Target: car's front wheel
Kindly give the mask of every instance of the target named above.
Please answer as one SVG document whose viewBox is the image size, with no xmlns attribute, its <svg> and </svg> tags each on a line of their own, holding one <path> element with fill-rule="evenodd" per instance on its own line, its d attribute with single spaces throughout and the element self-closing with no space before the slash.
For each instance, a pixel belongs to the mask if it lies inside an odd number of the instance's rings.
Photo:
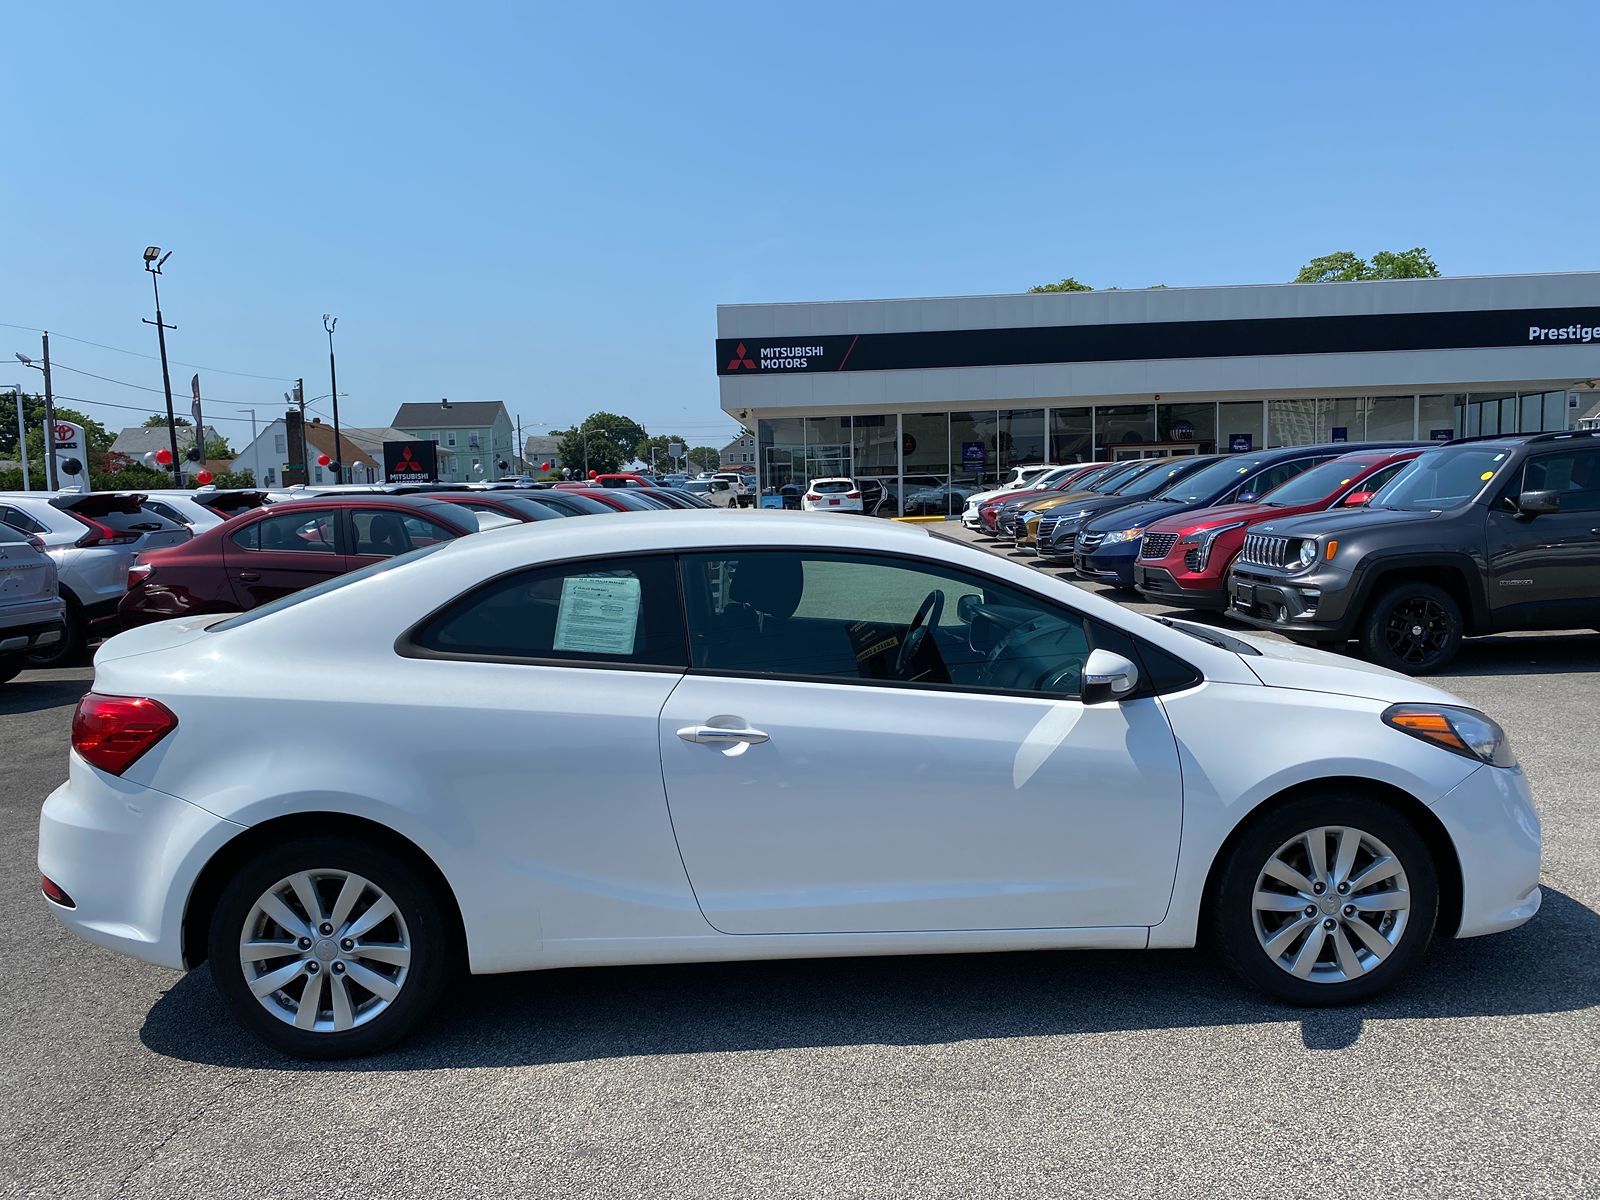
<svg viewBox="0 0 1600 1200">
<path fill-rule="evenodd" d="M 411 863 L 385 850 L 338 838 L 315 836 L 271 847 L 238 869 L 218 900 L 210 926 L 208 953 L 213 977 L 235 1017 L 264 1042 L 299 1058 L 328 1059 L 371 1054 L 392 1044 L 410 1031 L 432 1006 L 446 982 L 455 953 L 451 931 L 436 891 Z"/>
<path fill-rule="evenodd" d="M 1267 993 L 1300 1006 L 1336 1005 L 1363 1000 L 1390 986 L 1422 956 L 1432 936 L 1439 908 L 1438 872 L 1424 841 L 1400 812 L 1380 799 L 1332 790 L 1295 799 L 1254 819 L 1225 862 L 1212 913 L 1218 944 L 1227 963 L 1242 979 Z"/>
<path fill-rule="evenodd" d="M 1380 596 L 1371 606 L 1363 619 L 1360 637 L 1367 657 L 1378 665 L 1410 675 L 1422 675 L 1441 669 L 1457 655 L 1465 630 L 1461 607 L 1447 591 L 1426 582 L 1401 583 Z"/>
</svg>

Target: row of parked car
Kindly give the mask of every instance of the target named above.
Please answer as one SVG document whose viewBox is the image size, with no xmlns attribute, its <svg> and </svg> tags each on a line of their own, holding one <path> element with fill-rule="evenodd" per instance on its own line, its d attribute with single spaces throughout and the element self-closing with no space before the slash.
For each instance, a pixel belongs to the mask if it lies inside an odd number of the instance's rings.
<svg viewBox="0 0 1600 1200">
<path fill-rule="evenodd" d="M 585 483 L 505 485 L 340 485 L 282 490 L 210 489 L 133 492 L 0 493 L 0 684 L 27 667 L 61 667 L 80 660 L 90 640 L 125 628 L 192 614 L 239 612 L 407 551 L 503 525 L 623 511 L 726 507 L 730 502 L 703 489 Z"/>
<path fill-rule="evenodd" d="M 1005 489 L 969 497 L 962 519 L 966 525 L 1087 578 L 1178 608 L 1210 609 L 1324 649 L 1342 649 L 1353 640 L 1373 662 L 1410 674 L 1432 673 L 1452 661 L 1464 637 L 1514 630 L 1600 629 L 1600 431 L 1584 430 L 1427 443 L 1328 444 L 1253 452 L 1039 468 Z"/>
</svg>

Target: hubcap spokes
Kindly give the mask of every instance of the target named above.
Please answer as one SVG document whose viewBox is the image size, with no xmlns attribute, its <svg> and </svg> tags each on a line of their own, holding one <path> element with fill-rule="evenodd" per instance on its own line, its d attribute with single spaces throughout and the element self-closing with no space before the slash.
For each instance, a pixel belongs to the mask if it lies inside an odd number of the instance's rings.
<svg viewBox="0 0 1600 1200">
<path fill-rule="evenodd" d="M 347 1031 L 375 1018 L 399 996 L 409 972 L 412 949 L 408 929 L 394 901 L 375 884 L 348 871 L 314 868 L 278 881 L 258 898 L 242 928 L 238 958 L 247 985 L 265 1009 L 280 1020 L 303 1030 L 326 1033 Z"/>
<path fill-rule="evenodd" d="M 1391 651 L 1404 661 L 1413 664 L 1426 662 L 1441 652 L 1448 641 L 1450 632 L 1444 608 L 1434 600 L 1417 597 L 1402 604 L 1392 611 L 1385 626 L 1385 639 Z"/>
<path fill-rule="evenodd" d="M 1383 963 L 1405 935 L 1410 903 L 1408 880 L 1398 859 L 1382 842 L 1366 832 L 1341 825 L 1312 829 L 1284 843 L 1270 857 L 1257 879 L 1252 902 L 1253 925 L 1262 949 L 1283 971 L 1315 983 L 1339 983 L 1360 977 Z"/>
</svg>

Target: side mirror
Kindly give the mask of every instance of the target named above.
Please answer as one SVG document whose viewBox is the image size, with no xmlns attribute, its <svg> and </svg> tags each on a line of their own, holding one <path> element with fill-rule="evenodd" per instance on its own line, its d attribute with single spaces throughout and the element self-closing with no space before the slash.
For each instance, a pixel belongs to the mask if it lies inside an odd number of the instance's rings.
<svg viewBox="0 0 1600 1200">
<path fill-rule="evenodd" d="M 1083 704 L 1095 704 L 1118 701 L 1132 692 L 1139 683 L 1138 668 L 1125 657 L 1104 649 L 1095 649 L 1090 654 L 1083 669 L 1081 691 Z"/>
<path fill-rule="evenodd" d="M 1248 503 L 1253 502 L 1259 498 L 1260 493 L 1255 491 L 1243 491 L 1238 494 L 1237 498 L 1237 502 L 1242 503 Z"/>
<path fill-rule="evenodd" d="M 978 594 L 969 592 L 959 596 L 956 608 L 958 618 L 962 623 L 971 624 L 978 614 L 982 602 Z"/>
<path fill-rule="evenodd" d="M 1560 493 L 1554 490 L 1535 490 L 1522 492 L 1517 500 L 1516 505 L 1520 514 L 1526 516 L 1556 513 L 1560 511 Z"/>
<path fill-rule="evenodd" d="M 1375 493 L 1371 491 L 1358 490 L 1349 494 L 1342 503 L 1344 507 L 1356 507 L 1366 505 Z"/>
</svg>

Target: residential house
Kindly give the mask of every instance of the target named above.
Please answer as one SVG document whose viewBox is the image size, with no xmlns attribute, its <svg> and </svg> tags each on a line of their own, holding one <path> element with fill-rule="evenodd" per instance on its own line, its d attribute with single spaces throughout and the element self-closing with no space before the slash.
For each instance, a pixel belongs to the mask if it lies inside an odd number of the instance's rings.
<svg viewBox="0 0 1600 1200">
<path fill-rule="evenodd" d="M 167 425 L 152 427 L 128 427 L 119 432 L 110 449 L 112 453 L 123 455 L 133 462 L 144 465 L 143 455 L 172 447 Z M 204 470 L 218 471 L 228 469 L 225 462 L 190 462 L 186 453 L 195 446 L 195 432 L 193 426 L 178 426 L 176 430 L 182 475 L 189 478 Z M 207 425 L 205 429 L 205 441 L 226 440 L 214 427 Z M 166 469 L 157 464 L 157 469 Z"/>
<path fill-rule="evenodd" d="M 381 454 L 376 460 L 340 429 L 342 454 L 336 453 L 333 427 L 314 418 L 305 424 L 309 461 L 307 465 L 310 484 L 331 484 L 336 482 L 332 468 L 322 468 L 315 460 L 324 453 L 345 465 L 345 482 L 369 483 L 382 482 Z M 287 424 L 282 417 L 265 425 L 256 438 L 233 461 L 231 470 L 251 470 L 257 486 L 267 488 L 284 486 L 283 469 L 296 458 L 289 453 Z"/>
<path fill-rule="evenodd" d="M 752 470 L 757 460 L 757 446 L 754 434 L 744 433 L 720 450 L 720 465 L 723 469 L 736 470 L 749 466 Z"/>
<path fill-rule="evenodd" d="M 439 467 L 441 479 L 450 482 L 471 482 L 497 478 L 513 469 L 517 459 L 514 426 L 503 402 L 456 402 L 402 403 L 390 424 L 411 437 L 436 440 L 441 450 Z M 447 468 L 443 450 L 452 450 L 453 456 Z M 497 465 L 502 460 L 508 465 L 503 469 Z"/>
<path fill-rule="evenodd" d="M 559 470 L 564 464 L 559 452 L 561 438 L 548 435 L 531 435 L 526 439 L 523 456 L 529 472 L 533 474 L 541 474 L 548 470 Z M 544 467 L 546 463 L 550 464 L 548 468 Z"/>
</svg>

